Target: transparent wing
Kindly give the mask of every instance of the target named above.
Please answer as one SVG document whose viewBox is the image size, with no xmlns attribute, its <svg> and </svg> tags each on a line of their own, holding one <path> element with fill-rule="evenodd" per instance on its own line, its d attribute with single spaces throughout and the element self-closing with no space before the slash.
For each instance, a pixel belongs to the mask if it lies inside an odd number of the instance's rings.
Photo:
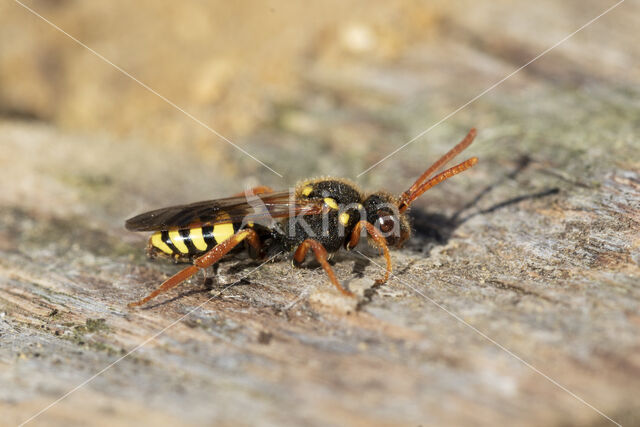
<svg viewBox="0 0 640 427">
<path fill-rule="evenodd" d="M 128 219 L 125 224 L 126 229 L 133 231 L 156 231 L 177 228 L 186 228 L 223 223 L 229 223 L 250 222 L 263 223 L 271 218 L 284 218 L 292 216 L 320 214 L 327 208 L 321 199 L 295 200 L 287 190 L 282 192 L 263 193 L 249 197 L 243 196 L 219 199 L 163 208 L 144 213 Z"/>
</svg>

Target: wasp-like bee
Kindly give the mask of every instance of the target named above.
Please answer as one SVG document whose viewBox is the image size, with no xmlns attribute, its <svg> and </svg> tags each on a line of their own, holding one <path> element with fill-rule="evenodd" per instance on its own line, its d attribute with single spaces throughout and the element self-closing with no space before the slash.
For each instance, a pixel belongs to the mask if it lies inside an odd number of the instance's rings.
<svg viewBox="0 0 640 427">
<path fill-rule="evenodd" d="M 296 267 L 303 263 L 310 249 L 335 287 L 344 295 L 353 296 L 351 292 L 341 285 L 328 261 L 331 255 L 343 248 L 349 250 L 357 245 L 364 230 L 369 236 L 369 242 L 381 250 L 386 260 L 386 273 L 382 279 L 377 280 L 378 284 L 386 282 L 392 270 L 389 247 L 399 247 L 411 236 L 407 210 L 413 201 L 433 186 L 475 165 L 478 158 L 473 157 L 432 177 L 434 173 L 471 144 L 477 132 L 473 128 L 462 141 L 425 171 L 406 192 L 397 197 L 382 191 L 366 195 L 354 184 L 346 180 L 326 178 L 306 180 L 297 185 L 294 191 L 274 191 L 267 187 L 258 187 L 233 197 L 159 209 L 136 216 L 126 221 L 126 229 L 133 231 L 153 231 L 148 244 L 148 256 L 165 255 L 177 261 L 188 261 L 193 264 L 168 279 L 148 296 L 128 306 L 138 306 L 176 286 L 201 270 L 211 266 L 231 252 L 246 248 L 252 257 L 261 258 L 274 253 L 293 253 L 293 262 Z"/>
</svg>

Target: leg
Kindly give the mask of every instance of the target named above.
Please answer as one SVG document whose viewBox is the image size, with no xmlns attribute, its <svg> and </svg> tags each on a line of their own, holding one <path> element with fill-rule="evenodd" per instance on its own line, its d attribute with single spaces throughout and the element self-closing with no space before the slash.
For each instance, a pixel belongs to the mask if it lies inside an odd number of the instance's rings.
<svg viewBox="0 0 640 427">
<path fill-rule="evenodd" d="M 244 191 L 233 195 L 232 197 L 237 197 L 244 196 L 247 192 L 250 194 L 256 195 L 266 193 L 270 193 L 275 191 L 271 187 L 265 186 L 258 186 L 247 190 L 246 192 Z"/>
<path fill-rule="evenodd" d="M 364 220 L 357 223 L 351 235 L 351 237 L 347 245 L 347 249 L 354 248 L 358 244 L 361 234 L 362 228 L 364 227 L 368 233 L 373 239 L 376 245 L 383 252 L 386 262 L 386 270 L 384 278 L 376 280 L 376 284 L 384 284 L 388 279 L 392 271 L 392 264 L 386 240 L 372 224 Z"/>
<path fill-rule="evenodd" d="M 194 261 L 194 265 L 187 267 L 168 279 L 155 290 L 144 298 L 138 301 L 128 304 L 129 308 L 142 305 L 161 294 L 176 286 L 195 274 L 201 269 L 209 267 L 218 261 L 225 255 L 245 239 L 248 239 L 249 244 L 258 250 L 261 250 L 261 243 L 256 232 L 251 229 L 243 229 L 228 239 L 217 245 Z"/>
<path fill-rule="evenodd" d="M 325 271 L 333 285 L 343 294 L 349 296 L 354 296 L 353 293 L 344 288 L 340 283 L 337 278 L 327 259 L 327 251 L 321 243 L 312 239 L 306 239 L 299 245 L 294 254 L 293 260 L 297 263 L 302 263 L 304 260 L 309 249 L 312 249 L 318 262 L 319 262 Z"/>
</svg>

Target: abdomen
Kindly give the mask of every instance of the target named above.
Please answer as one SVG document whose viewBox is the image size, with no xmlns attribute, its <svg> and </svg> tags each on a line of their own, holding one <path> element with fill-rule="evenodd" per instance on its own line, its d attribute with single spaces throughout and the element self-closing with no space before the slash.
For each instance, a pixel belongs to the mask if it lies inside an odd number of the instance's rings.
<svg viewBox="0 0 640 427">
<path fill-rule="evenodd" d="M 149 248 L 154 252 L 158 251 L 171 256 L 185 256 L 202 254 L 215 246 L 231 237 L 237 230 L 233 223 L 223 223 L 210 226 L 206 226 L 183 229 L 178 229 L 159 231 L 152 234 L 149 240 Z"/>
</svg>

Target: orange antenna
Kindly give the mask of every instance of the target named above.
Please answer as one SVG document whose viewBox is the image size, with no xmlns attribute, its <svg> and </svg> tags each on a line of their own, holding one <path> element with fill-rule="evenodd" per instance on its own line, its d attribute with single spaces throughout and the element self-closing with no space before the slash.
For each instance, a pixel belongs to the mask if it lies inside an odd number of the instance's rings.
<svg viewBox="0 0 640 427">
<path fill-rule="evenodd" d="M 400 196 L 398 206 L 400 212 L 405 212 L 412 202 L 429 189 L 443 181 L 474 166 L 478 161 L 477 157 L 473 157 L 451 168 L 444 171 L 430 179 L 427 178 L 468 147 L 473 141 L 477 133 L 475 128 L 472 128 L 464 139 L 427 169 L 414 183 L 411 187 Z"/>
</svg>

